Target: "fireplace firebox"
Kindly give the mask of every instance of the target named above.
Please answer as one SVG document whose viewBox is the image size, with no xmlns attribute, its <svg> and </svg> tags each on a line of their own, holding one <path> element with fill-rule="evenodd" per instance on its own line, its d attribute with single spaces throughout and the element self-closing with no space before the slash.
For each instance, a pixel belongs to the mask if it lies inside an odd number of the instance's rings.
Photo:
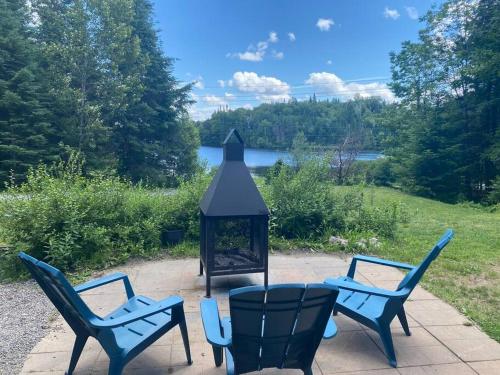
<svg viewBox="0 0 500 375">
<path fill-rule="evenodd" d="M 216 276 L 264 272 L 264 285 L 268 284 L 268 230 L 269 212 L 244 162 L 244 143 L 237 130 L 232 129 L 223 143 L 223 161 L 204 195 L 200 204 L 200 276 L 205 270 L 206 276 L 206 296 L 210 297 L 211 283 L 211 277 Z"/>
</svg>

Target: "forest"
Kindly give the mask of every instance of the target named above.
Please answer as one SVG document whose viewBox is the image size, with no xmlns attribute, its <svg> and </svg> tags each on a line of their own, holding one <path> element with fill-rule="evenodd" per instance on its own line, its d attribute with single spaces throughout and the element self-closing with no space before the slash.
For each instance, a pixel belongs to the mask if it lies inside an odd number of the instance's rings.
<svg viewBox="0 0 500 375">
<path fill-rule="evenodd" d="M 202 145 L 219 146 L 231 128 L 236 127 L 244 139 L 247 146 L 256 148 L 289 149 L 293 146 L 293 140 L 302 133 L 306 141 L 312 146 L 332 146 L 349 134 L 358 134 L 363 150 L 382 150 L 384 128 L 377 126 L 376 121 L 387 105 L 379 98 L 359 98 L 345 102 L 336 99 L 320 101 L 313 95 L 309 100 L 305 101 L 292 100 L 287 103 L 264 104 L 252 109 L 239 108 L 235 110 L 225 111 L 218 111 L 205 121 L 198 123 Z"/>
<path fill-rule="evenodd" d="M 148 181 L 155 184 L 172 185 L 180 178 L 190 177 L 196 167 L 198 138 L 195 128 L 187 115 L 190 85 L 180 86 L 173 75 L 173 60 L 164 54 L 153 21 L 152 3 L 148 0 L 86 0 L 64 1 L 42 0 L 0 0 L 0 184 L 12 180 L 23 182 L 29 168 L 41 163 L 49 164 L 66 159 L 71 152 L 78 152 L 85 157 L 87 171 L 116 171 L 119 175 L 135 181 Z"/>
</svg>

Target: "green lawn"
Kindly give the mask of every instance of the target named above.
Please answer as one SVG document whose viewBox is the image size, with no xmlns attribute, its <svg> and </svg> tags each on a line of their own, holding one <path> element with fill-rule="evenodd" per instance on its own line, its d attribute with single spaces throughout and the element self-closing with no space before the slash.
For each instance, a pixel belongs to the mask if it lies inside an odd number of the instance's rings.
<svg viewBox="0 0 500 375">
<path fill-rule="evenodd" d="M 400 224 L 394 241 L 388 241 L 378 250 L 376 255 L 413 264 L 418 263 L 447 227 L 455 230 L 455 237 L 429 269 L 423 281 L 423 286 L 437 296 L 449 302 L 474 321 L 495 340 L 500 341 L 500 212 L 489 212 L 484 209 L 458 205 L 452 205 L 408 195 L 391 189 L 379 188 L 366 188 L 367 200 L 373 200 L 374 204 L 381 205 L 396 201 L 406 205 L 410 216 L 408 223 Z"/>
</svg>

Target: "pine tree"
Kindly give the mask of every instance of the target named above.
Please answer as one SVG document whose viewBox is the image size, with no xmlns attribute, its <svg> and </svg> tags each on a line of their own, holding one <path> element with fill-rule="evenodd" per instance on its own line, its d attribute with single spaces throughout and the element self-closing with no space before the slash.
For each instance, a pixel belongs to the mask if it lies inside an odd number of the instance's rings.
<svg viewBox="0 0 500 375">
<path fill-rule="evenodd" d="M 50 122 L 51 114 L 48 108 L 45 95 L 42 89 L 41 72 L 36 64 L 37 58 L 37 52 L 31 38 L 30 19 L 23 0 L 0 0 L 0 66 L 0 182 L 4 182 L 8 179 L 11 171 L 18 180 L 24 179 L 27 168 L 41 162 L 47 163 L 57 159 L 59 151 L 56 130 Z"/>
<path fill-rule="evenodd" d="M 58 128 L 62 144 L 71 149 L 77 150 L 85 156 L 87 169 L 104 169 L 114 167 L 114 158 L 109 143 L 110 130 L 108 124 L 103 122 L 101 113 L 103 106 L 102 95 L 105 85 L 103 78 L 104 63 L 106 59 L 98 35 L 102 26 L 93 0 L 32 0 L 33 7 L 38 19 L 35 36 L 40 50 L 40 64 L 47 81 L 47 90 L 53 110 L 53 120 Z"/>
<path fill-rule="evenodd" d="M 119 174 L 128 176 L 134 180 L 146 180 L 158 184 L 172 184 L 180 177 L 185 177 L 192 173 L 196 164 L 198 137 L 194 125 L 185 119 L 186 107 L 189 103 L 188 94 L 191 86 L 180 87 L 172 73 L 173 61 L 164 55 L 152 20 L 152 3 L 147 0 L 115 0 L 101 3 L 103 19 L 108 28 L 104 30 L 103 37 L 112 48 L 120 53 L 109 52 L 110 69 L 108 78 L 111 82 L 107 87 L 113 87 L 113 82 L 119 84 L 121 91 L 109 90 L 107 102 L 116 104 L 105 107 L 104 118 L 106 123 L 112 124 L 112 140 L 114 151 L 117 157 Z M 118 8 L 122 11 L 112 11 Z"/>
</svg>

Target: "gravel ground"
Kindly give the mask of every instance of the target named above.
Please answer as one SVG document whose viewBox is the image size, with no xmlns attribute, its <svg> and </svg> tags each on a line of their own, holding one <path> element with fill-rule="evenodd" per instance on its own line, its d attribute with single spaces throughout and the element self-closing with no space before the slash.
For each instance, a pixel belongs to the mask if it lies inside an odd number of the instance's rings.
<svg viewBox="0 0 500 375">
<path fill-rule="evenodd" d="M 51 319 L 57 316 L 55 314 L 56 311 L 48 299 L 43 293 L 35 282 L 31 281 L 6 284 L 0 284 L 0 375 L 8 375 L 19 374 L 26 357 L 32 349 L 38 342 L 42 338 L 49 332 Z"/>
</svg>

